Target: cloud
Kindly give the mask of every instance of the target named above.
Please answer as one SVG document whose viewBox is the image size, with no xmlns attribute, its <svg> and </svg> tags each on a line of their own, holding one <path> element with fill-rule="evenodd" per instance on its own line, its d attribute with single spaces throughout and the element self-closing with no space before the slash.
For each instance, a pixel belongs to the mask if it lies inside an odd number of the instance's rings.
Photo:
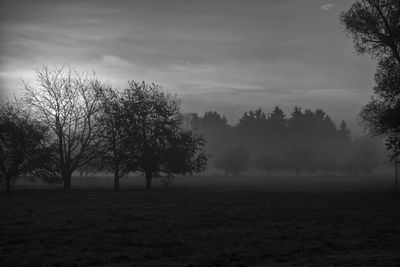
<svg viewBox="0 0 400 267">
<path fill-rule="evenodd" d="M 327 4 L 323 5 L 319 8 L 322 10 L 328 11 L 329 10 L 335 7 L 335 4 Z"/>
<path fill-rule="evenodd" d="M 193 64 L 191 61 L 187 60 L 175 60 L 175 62 L 166 64 L 165 66 L 167 71 L 168 70 L 176 72 L 188 72 L 196 74 L 209 73 L 215 72 L 215 68 L 211 65 L 207 64 Z"/>
<path fill-rule="evenodd" d="M 125 60 L 124 60 L 117 56 L 111 55 L 102 55 L 101 60 L 102 63 L 105 68 L 116 68 L 120 69 L 129 68 L 133 65 L 131 63 Z"/>
<path fill-rule="evenodd" d="M 223 93 L 225 94 L 230 92 L 237 93 L 246 93 L 250 92 L 255 93 L 262 93 L 266 91 L 264 87 L 252 84 L 228 83 L 224 82 L 206 81 L 186 81 L 181 84 L 183 87 L 193 89 L 186 93 L 192 94 L 191 93 L 197 94 L 212 93 Z"/>
</svg>

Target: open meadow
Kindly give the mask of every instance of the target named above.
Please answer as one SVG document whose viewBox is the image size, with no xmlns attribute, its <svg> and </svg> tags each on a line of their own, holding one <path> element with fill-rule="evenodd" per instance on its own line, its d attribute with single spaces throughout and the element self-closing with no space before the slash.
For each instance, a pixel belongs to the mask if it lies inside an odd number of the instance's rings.
<svg viewBox="0 0 400 267">
<path fill-rule="evenodd" d="M 318 183 L 314 182 L 323 178 L 303 178 L 301 183 L 293 183 L 294 178 L 281 178 L 281 183 L 274 182 L 276 178 L 263 178 L 265 182 L 257 185 L 258 178 L 233 178 L 225 177 L 203 178 L 203 184 L 198 177 L 177 178 L 171 187 L 164 189 L 156 184 L 152 191 L 144 191 L 141 179 L 127 178 L 132 180 L 132 184 L 121 188 L 121 192 L 113 192 L 111 185 L 89 189 L 90 181 L 109 181 L 104 178 L 89 178 L 79 182 L 78 178 L 74 181 L 78 188 L 66 193 L 62 189 L 32 188 L 27 185 L 20 187 L 11 194 L 0 193 L 0 266 L 313 266 L 400 266 L 400 192 L 392 188 L 389 178 L 371 179 L 363 184 L 353 179 L 340 185 L 337 178 Z"/>
</svg>

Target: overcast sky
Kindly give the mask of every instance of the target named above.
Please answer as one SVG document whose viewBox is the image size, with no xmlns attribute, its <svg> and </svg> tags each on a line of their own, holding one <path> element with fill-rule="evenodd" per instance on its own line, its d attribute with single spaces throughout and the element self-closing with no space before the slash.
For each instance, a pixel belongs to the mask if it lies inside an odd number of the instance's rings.
<svg viewBox="0 0 400 267">
<path fill-rule="evenodd" d="M 340 13 L 348 9 L 352 2 L 348 0 L 246 0 L 207 1 L 173 0 L 136 0 L 60 1 L 53 0 L 39 1 L 0 0 L 0 89 L 6 96 L 21 89 L 20 79 L 32 79 L 32 66 L 45 64 L 54 65 L 69 64 L 79 69 L 95 70 L 102 78 L 110 81 L 114 87 L 122 90 L 131 79 L 158 83 L 181 98 L 184 111 L 202 113 L 207 110 L 215 110 L 225 114 L 234 123 L 244 110 L 260 107 L 269 113 L 276 104 L 289 113 L 295 105 L 305 108 L 323 108 L 338 121 L 345 119 L 353 126 L 361 106 L 366 103 L 372 92 L 375 63 L 368 57 L 361 57 L 353 52 L 352 40 L 346 37 L 339 22 Z"/>
</svg>

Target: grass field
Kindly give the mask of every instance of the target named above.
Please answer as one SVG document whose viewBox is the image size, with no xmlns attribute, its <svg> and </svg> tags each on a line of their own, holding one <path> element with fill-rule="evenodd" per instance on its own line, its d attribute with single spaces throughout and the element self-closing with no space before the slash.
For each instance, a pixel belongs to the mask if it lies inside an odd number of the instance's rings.
<svg viewBox="0 0 400 267">
<path fill-rule="evenodd" d="M 233 182 L 226 186 L 226 179 L 214 186 L 206 182 L 202 185 L 196 184 L 195 180 L 177 181 L 175 185 L 165 190 L 158 187 L 148 193 L 134 183 L 115 194 L 110 187 L 90 189 L 82 185 L 68 193 L 58 189 L 20 189 L 11 194 L 0 193 L 0 266 L 218 266 L 400 266 L 400 193 L 387 186 L 377 187 L 371 182 L 358 188 L 353 181 L 344 192 L 336 183 L 336 187 L 328 186 L 334 182 L 311 186 L 311 182 L 284 190 L 285 186 L 272 179 L 270 185 L 258 186 L 254 184 L 241 185 Z"/>
</svg>

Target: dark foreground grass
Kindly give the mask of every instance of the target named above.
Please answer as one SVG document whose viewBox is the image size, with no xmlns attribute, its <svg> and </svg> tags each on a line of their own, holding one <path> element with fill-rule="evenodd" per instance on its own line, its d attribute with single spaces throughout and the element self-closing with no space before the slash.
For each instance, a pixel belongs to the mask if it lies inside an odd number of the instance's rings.
<svg viewBox="0 0 400 267">
<path fill-rule="evenodd" d="M 0 266 L 214 266 L 333 266 L 400 266 L 400 192 L 272 192 L 239 188 L 185 187 L 176 187 L 165 190 L 158 189 L 148 192 L 141 189 L 123 190 L 117 193 L 107 190 L 76 189 L 69 193 L 58 190 L 32 190 L 0 195 Z"/>
</svg>

